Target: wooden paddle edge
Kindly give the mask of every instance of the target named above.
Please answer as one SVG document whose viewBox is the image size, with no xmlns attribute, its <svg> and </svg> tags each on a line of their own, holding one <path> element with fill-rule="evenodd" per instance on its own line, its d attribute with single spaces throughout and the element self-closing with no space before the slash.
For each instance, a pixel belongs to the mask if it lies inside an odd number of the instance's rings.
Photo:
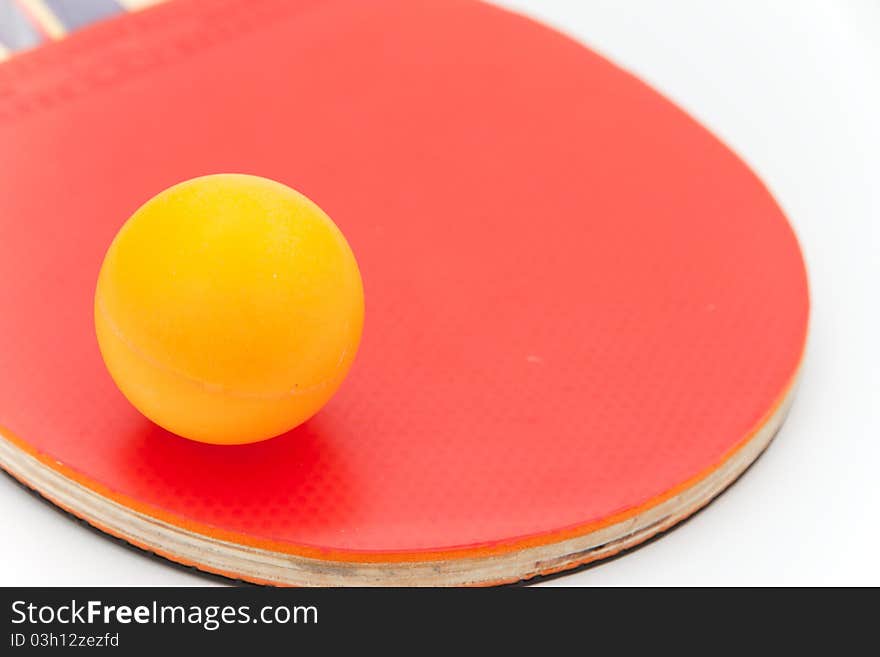
<svg viewBox="0 0 880 657">
<path fill-rule="evenodd" d="M 483 555 L 467 550 L 445 552 L 438 555 L 388 555 L 386 562 L 377 554 L 373 560 L 315 557 L 263 548 L 219 538 L 175 524 L 128 507 L 66 476 L 0 433 L 0 467 L 21 483 L 63 510 L 103 532 L 166 559 L 216 575 L 259 584 L 282 586 L 482 586 L 507 584 L 562 572 L 617 555 L 646 541 L 694 514 L 734 482 L 766 449 L 782 425 L 793 400 L 797 376 L 778 405 L 754 433 L 708 473 L 675 490 L 673 494 L 656 498 L 656 504 L 640 506 L 630 515 L 609 524 L 589 528 L 578 536 L 562 531 L 555 542 L 552 536 L 540 544 L 514 544 L 505 552 L 495 550 Z"/>
</svg>

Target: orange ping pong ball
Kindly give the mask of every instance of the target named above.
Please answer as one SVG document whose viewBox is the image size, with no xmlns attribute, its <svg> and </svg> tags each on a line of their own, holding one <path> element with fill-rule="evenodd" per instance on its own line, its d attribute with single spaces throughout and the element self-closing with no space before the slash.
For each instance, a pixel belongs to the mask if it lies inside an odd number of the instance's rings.
<svg viewBox="0 0 880 657">
<path fill-rule="evenodd" d="M 224 174 L 195 178 L 166 189 L 140 207 L 122 227 L 108 249 L 96 283 L 94 314 L 98 344 L 108 371 L 126 398 L 148 418 L 170 431 L 196 441 L 219 444 L 250 443 L 276 436 L 304 422 L 321 408 L 340 386 L 354 359 L 361 336 L 364 313 L 363 289 L 357 262 L 342 232 L 316 204 L 291 188 L 268 179 L 248 175 Z"/>
</svg>

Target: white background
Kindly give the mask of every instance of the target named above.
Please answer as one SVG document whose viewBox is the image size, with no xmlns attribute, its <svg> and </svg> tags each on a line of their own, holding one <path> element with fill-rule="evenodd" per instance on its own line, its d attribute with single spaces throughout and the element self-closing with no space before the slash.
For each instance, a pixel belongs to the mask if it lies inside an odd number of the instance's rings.
<svg viewBox="0 0 880 657">
<path fill-rule="evenodd" d="M 532 15 L 576 37 L 649 82 L 700 120 L 738 152 L 763 178 L 787 212 L 801 240 L 809 269 L 813 307 L 808 351 L 800 390 L 789 418 L 771 448 L 737 485 L 689 522 L 662 538 L 620 559 L 544 583 L 548 585 L 731 585 L 880 584 L 880 393 L 880 243 L 876 226 L 880 220 L 880 2 L 869 0 L 806 2 L 795 0 L 673 0 L 507 0 L 498 3 Z M 219 582 L 141 555 L 73 522 L 2 477 L 0 487 L 3 538 L 0 542 L 0 585 L 199 585 Z"/>
</svg>

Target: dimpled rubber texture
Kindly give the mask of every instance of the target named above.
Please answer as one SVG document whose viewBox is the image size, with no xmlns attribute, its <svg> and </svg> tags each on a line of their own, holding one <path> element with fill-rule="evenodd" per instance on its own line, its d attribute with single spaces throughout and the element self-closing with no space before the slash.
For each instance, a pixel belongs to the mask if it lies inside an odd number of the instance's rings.
<svg viewBox="0 0 880 657">
<path fill-rule="evenodd" d="M 86 30 L 0 67 L 0 424 L 6 437 L 67 476 L 130 507 L 208 535 L 303 555 L 354 560 L 402 560 L 429 554 L 465 555 L 555 540 L 646 505 L 714 469 L 759 428 L 789 389 L 802 358 L 809 306 L 804 266 L 793 231 L 764 186 L 734 154 L 673 104 L 582 45 L 525 18 L 470 0 L 331 0 L 202 2 L 183 0 Z M 145 199 L 179 180 L 221 171 L 253 172 L 296 187 L 321 205 L 345 233 L 361 265 L 367 301 L 362 349 L 341 391 L 314 419 L 285 436 L 255 445 L 224 447 L 193 443 L 159 429 L 126 403 L 103 367 L 94 335 L 91 300 L 102 257 L 118 227 Z"/>
</svg>

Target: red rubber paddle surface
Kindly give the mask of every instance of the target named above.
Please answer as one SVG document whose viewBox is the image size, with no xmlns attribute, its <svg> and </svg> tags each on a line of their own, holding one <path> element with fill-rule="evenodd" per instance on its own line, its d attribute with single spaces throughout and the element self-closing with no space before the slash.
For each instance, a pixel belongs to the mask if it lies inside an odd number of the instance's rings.
<svg viewBox="0 0 880 657">
<path fill-rule="evenodd" d="M 203 532 L 298 553 L 357 559 L 401 559 L 428 553 L 471 553 L 548 540 L 646 505 L 717 466 L 760 427 L 787 392 L 802 358 L 808 313 L 806 276 L 799 248 L 785 217 L 760 181 L 717 139 L 659 94 L 578 43 L 524 18 L 466 0 L 316 0 L 291 2 L 183 1 L 93 28 L 0 67 L 0 421 L 6 435 L 63 473 L 131 507 Z M 216 172 L 245 172 L 270 177 L 301 190 L 324 208 L 346 234 L 362 268 L 367 306 L 364 340 L 350 377 L 324 411 L 291 433 L 258 445 L 223 447 L 193 443 L 157 428 L 127 403 L 105 371 L 94 336 L 92 307 L 95 282 L 105 250 L 120 226 L 145 199 L 183 179 Z"/>
</svg>

